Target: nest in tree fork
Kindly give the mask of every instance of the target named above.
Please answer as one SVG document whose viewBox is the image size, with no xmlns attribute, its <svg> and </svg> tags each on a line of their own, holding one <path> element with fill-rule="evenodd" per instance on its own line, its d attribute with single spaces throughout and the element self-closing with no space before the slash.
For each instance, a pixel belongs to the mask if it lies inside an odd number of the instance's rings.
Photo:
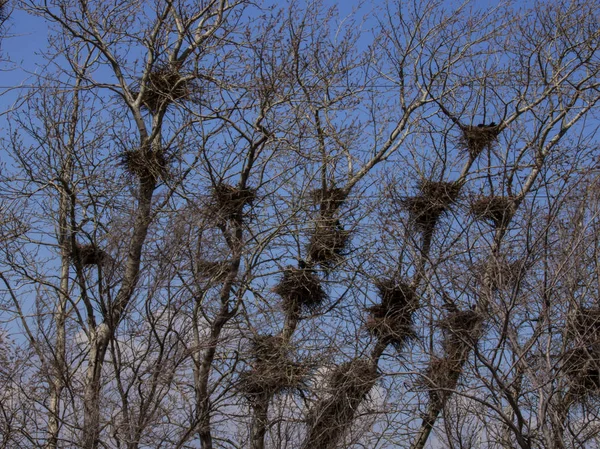
<svg viewBox="0 0 600 449">
<path fill-rule="evenodd" d="M 443 214 L 447 212 L 450 208 L 457 200 L 462 184 L 458 182 L 424 181 L 419 185 L 420 195 L 413 197 L 409 197 L 401 200 L 401 204 L 409 211 L 411 218 L 418 228 L 425 231 L 433 229 Z"/>
<path fill-rule="evenodd" d="M 600 307 L 581 308 L 575 316 L 573 326 L 576 333 L 586 344 L 600 344 Z"/>
<path fill-rule="evenodd" d="M 158 111 L 164 106 L 185 98 L 190 95 L 189 83 L 181 74 L 177 69 L 170 65 L 165 65 L 154 68 L 149 74 L 143 91 L 142 104 L 149 110 L 154 113 Z"/>
<path fill-rule="evenodd" d="M 324 190 L 323 188 L 313 190 L 310 195 L 315 205 L 320 206 L 321 213 L 326 216 L 331 216 L 342 206 L 346 198 L 346 193 L 344 189 L 332 187 Z"/>
<path fill-rule="evenodd" d="M 568 352 L 563 362 L 563 370 L 569 378 L 571 383 L 571 392 L 578 396 L 592 395 L 596 396 L 600 394 L 600 347 L 597 345 L 576 348 Z"/>
<path fill-rule="evenodd" d="M 439 358 L 433 357 L 426 371 L 423 379 L 420 383 L 427 389 L 431 402 L 439 406 L 443 405 L 452 392 L 456 387 L 463 369 L 462 365 L 462 361 L 449 358 Z"/>
<path fill-rule="evenodd" d="M 124 167 L 129 173 L 143 180 L 150 179 L 156 180 L 160 178 L 167 179 L 169 175 L 168 163 L 164 150 L 154 150 L 148 147 L 134 150 L 128 150 L 122 153 L 120 157 L 120 165 Z"/>
<path fill-rule="evenodd" d="M 451 313 L 438 323 L 444 334 L 442 345 L 446 353 L 450 359 L 462 360 L 464 357 L 464 352 L 474 345 L 480 336 L 481 330 L 482 318 L 479 313 L 473 310 L 464 310 Z"/>
<path fill-rule="evenodd" d="M 76 260 L 77 256 L 82 265 L 86 266 L 97 265 L 101 265 L 106 262 L 109 258 L 108 254 L 93 244 L 76 244 L 76 249 L 71 256 Z"/>
<path fill-rule="evenodd" d="M 475 200 L 471 205 L 471 212 L 477 219 L 489 222 L 496 227 L 502 227 L 507 226 L 514 214 L 515 210 L 515 206 L 514 199 L 510 197 L 500 196 L 482 196 Z"/>
<path fill-rule="evenodd" d="M 503 258 L 493 258 L 484 264 L 476 267 L 476 278 L 483 286 L 487 281 L 491 287 L 496 290 L 509 286 L 515 285 L 526 270 L 526 263 L 522 260 L 516 260 L 512 262 L 509 262 Z"/>
<path fill-rule="evenodd" d="M 218 183 L 213 189 L 213 198 L 216 211 L 222 218 L 229 219 L 236 219 L 242 215 L 244 207 L 253 203 L 256 198 L 256 190 L 251 188 L 243 188 L 235 187 L 225 183 Z"/>
<path fill-rule="evenodd" d="M 220 282 L 224 281 L 229 273 L 231 266 L 230 262 L 224 261 L 219 261 L 199 260 L 196 265 L 196 269 L 200 275 L 215 281 Z"/>
<path fill-rule="evenodd" d="M 297 311 L 304 309 L 311 311 L 316 309 L 328 298 L 321 285 L 320 279 L 316 276 L 312 270 L 304 268 L 299 268 L 289 267 L 284 271 L 281 279 L 274 289 L 275 293 L 282 297 L 285 310 L 290 311 Z"/>
<path fill-rule="evenodd" d="M 289 357 L 290 349 L 281 337 L 269 335 L 263 335 L 254 339 L 251 352 L 252 360 L 250 364 L 251 368 L 240 375 L 238 387 L 248 400 L 252 402 L 259 398 L 266 398 L 278 393 L 302 390 L 306 385 L 306 381 L 310 368 L 307 364 L 293 361 Z"/>
<path fill-rule="evenodd" d="M 387 279 L 377 283 L 377 286 L 381 300 L 381 303 L 366 309 L 370 314 L 366 324 L 367 329 L 371 334 L 389 344 L 393 344 L 399 351 L 408 339 L 415 335 L 412 326 L 412 314 L 418 309 L 418 302 L 413 288 L 402 282 L 397 282 L 392 279 Z"/>
<path fill-rule="evenodd" d="M 317 221 L 315 228 L 308 246 L 308 258 L 317 263 L 324 264 L 339 263 L 343 258 L 350 239 L 350 232 L 343 229 L 339 221 L 335 219 L 322 219 Z"/>
<path fill-rule="evenodd" d="M 309 428 L 306 448 L 326 448 L 335 447 L 337 442 L 342 437 L 346 430 L 353 422 L 357 410 L 379 377 L 376 366 L 371 360 L 356 359 L 338 366 L 331 374 L 329 380 L 330 396 L 320 401 L 308 415 L 308 422 Z"/>
<path fill-rule="evenodd" d="M 492 146 L 498 139 L 498 137 L 502 130 L 502 125 L 487 125 L 481 124 L 478 126 L 461 126 L 462 134 L 461 143 L 467 150 L 472 158 L 475 159 L 484 149 Z"/>
</svg>

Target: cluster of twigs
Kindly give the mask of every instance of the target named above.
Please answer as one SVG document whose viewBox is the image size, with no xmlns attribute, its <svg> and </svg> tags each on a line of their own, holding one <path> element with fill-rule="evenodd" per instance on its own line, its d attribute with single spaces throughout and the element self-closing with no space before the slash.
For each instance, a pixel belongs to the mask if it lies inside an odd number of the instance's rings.
<svg viewBox="0 0 600 449">
<path fill-rule="evenodd" d="M 458 182 L 446 182 L 425 180 L 419 184 L 420 195 L 401 199 L 401 205 L 409 212 L 411 219 L 417 228 L 425 232 L 432 232 L 442 215 L 449 211 L 450 207 L 457 201 L 462 184 Z"/>
<path fill-rule="evenodd" d="M 403 282 L 398 282 L 394 279 L 384 279 L 376 283 L 382 303 L 368 308 L 369 315 L 366 325 L 368 331 L 377 338 L 386 344 L 392 344 L 396 349 L 400 351 L 407 341 L 414 336 L 413 323 L 412 315 L 418 308 L 418 301 L 414 289 L 410 286 Z"/>
<path fill-rule="evenodd" d="M 491 147 L 498 139 L 503 127 L 493 122 L 487 125 L 482 123 L 476 126 L 461 125 L 462 135 L 460 144 L 469 152 L 472 159 L 474 159 L 486 148 Z"/>
<path fill-rule="evenodd" d="M 497 228 L 506 226 L 512 218 L 515 212 L 514 198 L 502 196 L 482 196 L 471 203 L 471 212 L 477 219 L 489 222 Z"/>
<path fill-rule="evenodd" d="M 289 312 L 296 314 L 301 310 L 305 310 L 311 312 L 319 308 L 328 297 L 321 284 L 321 281 L 310 268 L 300 268 L 288 267 L 284 271 L 281 279 L 274 289 L 275 293 L 282 297 L 284 309 Z"/>
<path fill-rule="evenodd" d="M 487 285 L 496 290 L 513 286 L 521 279 L 526 269 L 526 264 L 523 260 L 519 259 L 510 262 L 503 258 L 492 258 L 484 264 L 477 267 L 477 280 L 483 285 Z"/>
<path fill-rule="evenodd" d="M 575 343 L 575 347 L 569 351 L 563 361 L 563 369 L 570 378 L 571 386 L 570 392 L 576 397 L 584 398 L 591 395 L 594 396 L 600 395 L 600 307 L 583 308 L 575 315 L 572 326 L 574 331 Z"/>
<path fill-rule="evenodd" d="M 152 149 L 150 145 L 134 150 L 127 150 L 122 153 L 120 157 L 120 165 L 124 167 L 126 171 L 142 180 L 148 180 L 167 179 L 169 176 L 169 163 L 163 149 Z"/>
<path fill-rule="evenodd" d="M 215 213 L 221 218 L 225 220 L 230 220 L 241 221 L 244 207 L 248 205 L 252 205 L 256 197 L 256 190 L 251 188 L 243 188 L 235 187 L 225 183 L 220 183 L 213 187 L 213 204 Z"/>
<path fill-rule="evenodd" d="M 216 282 L 222 282 L 226 278 L 229 273 L 231 266 L 230 262 L 224 261 L 212 261 L 202 259 L 204 260 L 199 260 L 196 264 L 196 269 L 199 275 L 205 278 L 211 279 Z"/>
<path fill-rule="evenodd" d="M 82 265 L 87 266 L 97 265 L 101 265 L 108 261 L 109 257 L 107 253 L 99 248 L 94 244 L 77 244 L 76 247 L 72 253 L 73 260 L 79 260 Z"/>
<path fill-rule="evenodd" d="M 163 107 L 177 101 L 184 99 L 189 96 L 190 92 L 189 80 L 188 82 L 178 69 L 169 64 L 156 66 L 148 75 L 142 97 L 141 102 L 147 109 L 153 113 L 157 112 Z M 133 92 L 136 97 L 139 92 Z"/>
</svg>

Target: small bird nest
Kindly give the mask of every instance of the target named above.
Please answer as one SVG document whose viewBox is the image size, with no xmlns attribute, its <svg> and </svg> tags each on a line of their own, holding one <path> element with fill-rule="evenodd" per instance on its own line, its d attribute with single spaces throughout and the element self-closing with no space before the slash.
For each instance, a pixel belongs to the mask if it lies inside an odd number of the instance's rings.
<svg viewBox="0 0 600 449">
<path fill-rule="evenodd" d="M 252 354 L 251 368 L 241 373 L 238 383 L 238 388 L 246 397 L 251 402 L 260 397 L 269 397 L 275 394 L 286 392 L 300 391 L 306 388 L 306 380 L 310 370 L 310 364 L 292 361 L 289 357 L 290 349 L 280 336 L 264 335 L 255 338 L 252 344 L 251 354 Z"/>
<path fill-rule="evenodd" d="M 591 307 L 587 308 L 581 308 L 575 316 L 573 327 L 578 335 L 583 338 L 586 344 L 593 344 L 600 343 L 600 307 Z"/>
<path fill-rule="evenodd" d="M 338 220 L 330 219 L 323 219 L 317 221 L 308 246 L 308 258 L 314 262 L 326 265 L 342 262 L 346 250 L 350 240 L 350 232 L 343 229 Z"/>
<path fill-rule="evenodd" d="M 413 221 L 419 229 L 426 231 L 431 231 L 444 213 L 446 213 L 457 200 L 462 184 L 457 182 L 441 182 L 427 180 L 422 182 L 419 187 L 420 191 L 420 195 L 405 198 L 401 200 L 402 206 L 407 209 Z"/>
<path fill-rule="evenodd" d="M 319 308 L 323 302 L 327 299 L 327 295 L 321 285 L 320 279 L 316 276 L 312 270 L 305 268 L 301 268 L 287 267 L 284 271 L 281 279 L 274 289 L 274 292 L 283 298 L 285 310 L 298 312 L 301 308 L 309 311 L 313 311 Z"/>
<path fill-rule="evenodd" d="M 492 122 L 490 125 L 480 124 L 477 126 L 461 126 L 462 132 L 462 136 L 460 141 L 461 145 L 467 149 L 472 159 L 475 159 L 484 149 L 492 146 L 498 139 L 498 137 L 502 130 L 502 127 Z"/>
<path fill-rule="evenodd" d="M 164 106 L 185 98 L 190 95 L 189 81 L 187 81 L 181 73 L 172 66 L 168 64 L 153 68 L 148 76 L 142 99 L 142 103 L 147 109 L 153 113 L 157 112 Z M 132 92 L 136 96 L 140 92 Z"/>
<path fill-rule="evenodd" d="M 313 190 L 310 194 L 310 196 L 314 204 L 320 207 L 321 212 L 325 215 L 332 215 L 342 206 L 346 199 L 346 191 L 341 188 L 332 187 L 325 190 L 321 188 Z"/>
<path fill-rule="evenodd" d="M 586 347 L 580 347 L 569 351 L 563 362 L 563 370 L 567 375 L 571 382 L 571 392 L 577 395 L 596 395 L 600 394 L 600 348 L 596 345 Z"/>
<path fill-rule="evenodd" d="M 229 273 L 231 266 L 230 262 L 224 261 L 219 261 L 199 260 L 196 264 L 196 269 L 200 275 L 215 281 L 218 282 L 224 281 Z"/>
<path fill-rule="evenodd" d="M 512 197 L 498 196 L 482 196 L 475 200 L 471 205 L 470 211 L 477 219 L 489 222 L 496 227 L 504 227 L 510 222 L 515 211 L 514 199 Z"/>
<path fill-rule="evenodd" d="M 397 282 L 392 279 L 386 279 L 377 283 L 377 287 L 381 298 L 381 303 L 366 309 L 370 314 L 366 324 L 366 328 L 371 334 L 389 344 L 393 344 L 399 351 L 408 339 L 414 336 L 412 317 L 413 312 L 417 310 L 418 304 L 414 290 L 408 285 L 402 282 Z"/>
<path fill-rule="evenodd" d="M 462 359 L 464 351 L 474 344 L 479 337 L 481 331 L 482 317 L 475 310 L 461 310 L 449 314 L 444 319 L 440 320 L 438 324 L 444 333 L 443 346 L 446 353 L 451 357 Z"/>
<path fill-rule="evenodd" d="M 141 148 L 134 150 L 127 150 L 122 153 L 120 157 L 120 165 L 124 167 L 126 171 L 142 180 L 146 180 L 151 179 L 156 180 L 161 178 L 166 180 L 169 175 L 169 164 L 164 152 L 160 150 L 153 150 L 146 148 Z"/>
<path fill-rule="evenodd" d="M 463 370 L 462 365 L 462 361 L 449 358 L 443 358 L 433 357 L 420 383 L 428 392 L 431 402 L 439 406 L 444 404 L 447 398 L 452 394 L 452 390 L 456 388 L 458 381 Z"/>
<path fill-rule="evenodd" d="M 75 261 L 78 257 L 82 265 L 86 266 L 97 265 L 101 265 L 106 262 L 109 258 L 108 254 L 93 244 L 76 244 L 76 251 L 73 251 L 72 257 Z"/>
<path fill-rule="evenodd" d="M 243 188 L 235 187 L 225 183 L 218 183 L 213 189 L 213 198 L 216 211 L 222 218 L 229 219 L 241 219 L 243 208 L 247 205 L 252 205 L 256 197 L 256 190 L 251 188 Z"/>
</svg>

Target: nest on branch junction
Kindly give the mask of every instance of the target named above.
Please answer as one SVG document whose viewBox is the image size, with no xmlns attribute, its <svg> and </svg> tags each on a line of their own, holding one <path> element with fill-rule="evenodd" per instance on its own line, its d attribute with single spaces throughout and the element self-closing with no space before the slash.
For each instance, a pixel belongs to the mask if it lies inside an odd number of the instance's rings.
<svg viewBox="0 0 600 449">
<path fill-rule="evenodd" d="M 366 328 L 372 335 L 388 344 L 392 344 L 399 351 L 408 340 L 414 336 L 413 323 L 412 315 L 418 308 L 418 301 L 414 289 L 403 282 L 398 282 L 393 279 L 385 279 L 375 283 L 381 299 L 381 303 L 368 308 L 369 316 L 366 323 Z"/>
<path fill-rule="evenodd" d="M 321 280 L 317 277 L 311 269 L 288 267 L 284 271 L 281 279 L 274 289 L 275 293 L 282 297 L 283 301 L 283 306 L 286 311 L 296 313 L 301 310 L 314 311 L 318 309 L 327 298 L 327 296 L 321 284 Z"/>
<path fill-rule="evenodd" d="M 347 194 L 345 190 L 341 188 L 331 187 L 326 189 L 319 188 L 310 192 L 310 196 L 314 204 L 320 207 L 321 213 L 326 216 L 332 216 L 345 202 Z"/>
<path fill-rule="evenodd" d="M 492 122 L 488 125 L 483 124 L 483 123 L 476 126 L 461 126 L 462 134 L 460 141 L 460 143 L 469 153 L 472 159 L 475 159 L 486 148 L 490 148 L 498 139 L 503 127 Z"/>
<path fill-rule="evenodd" d="M 510 222 L 515 212 L 515 207 L 514 198 L 503 196 L 481 196 L 472 202 L 470 209 L 475 218 L 490 223 L 496 227 L 504 227 Z"/>
<path fill-rule="evenodd" d="M 526 265 L 525 261 L 518 259 L 510 262 L 503 258 L 492 258 L 486 263 L 476 266 L 476 279 L 482 286 L 487 284 L 495 290 L 515 285 L 523 275 L 526 269 Z"/>
<path fill-rule="evenodd" d="M 356 359 L 340 365 L 334 369 L 329 378 L 328 386 L 331 392 L 330 396 L 319 401 L 313 410 L 309 413 L 307 421 L 309 428 L 306 447 L 325 448 L 334 447 L 340 436 L 344 434 L 348 427 L 353 423 L 357 409 L 364 400 L 376 382 L 379 376 L 376 365 L 370 360 L 362 359 Z"/>
<path fill-rule="evenodd" d="M 427 231 L 431 231 L 435 226 L 443 214 L 449 211 L 451 206 L 457 201 L 462 185 L 460 182 L 454 182 L 432 181 L 427 180 L 420 183 L 419 188 L 420 194 L 413 197 L 408 197 L 401 200 L 401 205 L 409 212 L 411 219 L 420 230 Z"/>
<path fill-rule="evenodd" d="M 482 318 L 480 314 L 473 310 L 459 310 L 449 314 L 437 324 L 443 330 L 444 337 L 442 343 L 445 352 L 450 358 L 463 359 L 465 352 L 477 342 L 481 332 Z"/>
<path fill-rule="evenodd" d="M 265 399 L 279 393 L 290 393 L 304 390 L 311 367 L 306 363 L 294 361 L 290 358 L 291 349 L 280 336 L 265 335 L 256 337 L 252 343 L 250 369 L 241 373 L 238 382 L 238 388 L 251 403 L 261 398 Z"/>
<path fill-rule="evenodd" d="M 587 344 L 600 344 L 600 307 L 589 307 L 585 308 L 581 308 L 574 317 L 573 327 L 577 335 Z"/>
<path fill-rule="evenodd" d="M 570 392 L 577 396 L 583 397 L 588 396 L 593 396 L 597 397 L 600 393 L 600 345 L 589 345 L 591 346 L 580 347 L 573 349 L 567 353 L 564 359 L 562 368 L 570 380 Z"/>
<path fill-rule="evenodd" d="M 256 197 L 256 190 L 248 187 L 244 188 L 237 187 L 224 183 L 220 183 L 213 187 L 213 200 L 215 212 L 222 218 L 230 220 L 237 220 L 242 218 L 244 206 L 252 205 Z"/>
<path fill-rule="evenodd" d="M 109 257 L 107 253 L 99 248 L 94 244 L 76 244 L 76 248 L 72 253 L 73 260 L 79 260 L 83 266 L 101 265 L 108 261 Z"/>
<path fill-rule="evenodd" d="M 439 405 L 443 405 L 452 392 L 456 387 L 463 370 L 463 365 L 460 360 L 456 360 L 449 357 L 432 357 L 424 376 L 420 383 L 428 392 L 431 403 Z"/>
<path fill-rule="evenodd" d="M 229 273 L 231 268 L 231 264 L 226 261 L 213 261 L 201 259 L 196 264 L 196 269 L 199 274 L 204 277 L 215 281 L 216 282 L 223 282 Z"/>
<path fill-rule="evenodd" d="M 186 98 L 190 96 L 190 81 L 183 76 L 177 68 L 170 64 L 166 64 L 155 67 L 149 72 L 142 95 L 142 103 L 151 113 L 156 113 L 163 107 Z M 139 92 L 132 92 L 134 96 L 138 96 Z"/>
<path fill-rule="evenodd" d="M 308 246 L 308 258 L 313 262 L 325 265 L 333 264 L 341 262 L 346 254 L 350 239 L 350 232 L 345 230 L 337 219 L 326 219 L 324 218 L 317 221 Z"/>
<path fill-rule="evenodd" d="M 148 146 L 133 150 L 126 150 L 120 156 L 120 164 L 126 171 L 142 180 L 154 180 L 161 179 L 165 180 L 169 178 L 169 162 L 163 149 L 152 149 Z"/>
</svg>

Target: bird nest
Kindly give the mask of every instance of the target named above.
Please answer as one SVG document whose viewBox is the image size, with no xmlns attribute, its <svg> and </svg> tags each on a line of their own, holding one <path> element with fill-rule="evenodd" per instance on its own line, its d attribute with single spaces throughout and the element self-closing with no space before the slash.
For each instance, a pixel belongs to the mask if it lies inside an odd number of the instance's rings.
<svg viewBox="0 0 600 449">
<path fill-rule="evenodd" d="M 291 349 L 280 336 L 265 335 L 256 337 L 252 343 L 250 369 L 240 374 L 238 388 L 251 403 L 260 397 L 268 397 L 279 393 L 300 391 L 306 388 L 306 382 L 310 369 L 309 364 L 291 360 L 289 356 Z"/>
<path fill-rule="evenodd" d="M 200 276 L 211 279 L 217 282 L 222 282 L 226 278 L 230 271 L 231 265 L 228 261 L 219 261 L 199 260 L 196 264 L 196 269 Z"/>
<path fill-rule="evenodd" d="M 300 268 L 288 267 L 284 271 L 281 279 L 274 289 L 275 293 L 282 297 L 285 310 L 297 312 L 302 309 L 313 311 L 319 308 L 322 303 L 327 299 L 327 295 L 321 285 L 320 279 L 316 276 L 312 270 L 305 268 Z"/>
<path fill-rule="evenodd" d="M 325 265 L 333 264 L 341 262 L 346 254 L 346 250 L 350 240 L 350 232 L 343 229 L 339 221 L 334 219 L 323 219 L 317 221 L 308 246 L 308 257 L 311 261 Z"/>
<path fill-rule="evenodd" d="M 127 150 L 122 153 L 120 157 L 120 164 L 126 171 L 142 180 L 148 180 L 167 179 L 169 176 L 169 163 L 163 150 L 154 150 L 147 148 L 141 148 L 134 150 Z"/>
<path fill-rule="evenodd" d="M 219 216 L 225 219 L 237 220 L 241 220 L 243 209 L 246 205 L 252 205 L 256 197 L 256 190 L 251 188 L 243 188 L 235 187 L 225 183 L 218 183 L 213 189 L 213 198 L 215 210 Z"/>
<path fill-rule="evenodd" d="M 447 212 L 450 208 L 457 200 L 462 184 L 457 182 L 427 181 L 422 182 L 419 187 L 420 195 L 405 198 L 401 200 L 402 206 L 408 210 L 412 220 L 420 230 L 432 230 L 443 214 Z"/>
<path fill-rule="evenodd" d="M 443 330 L 444 336 L 442 343 L 444 349 L 450 358 L 454 358 L 463 359 L 463 352 L 475 344 L 480 335 L 481 331 L 482 317 L 475 310 L 463 310 L 451 313 L 443 319 L 439 321 L 438 325 Z"/>
<path fill-rule="evenodd" d="M 489 286 L 495 290 L 510 286 L 514 286 L 524 274 L 526 267 L 525 261 L 518 259 L 512 262 L 507 261 L 505 258 L 492 258 L 486 263 L 476 266 L 476 280 L 484 286 L 489 281 Z"/>
<path fill-rule="evenodd" d="M 487 221 L 497 227 L 502 227 L 507 226 L 514 214 L 515 210 L 514 198 L 502 196 L 482 196 L 475 200 L 471 205 L 471 213 L 479 220 Z"/>
<path fill-rule="evenodd" d="M 600 307 L 581 308 L 575 316 L 573 324 L 574 329 L 577 335 L 583 339 L 588 344 L 593 344 L 600 343 Z"/>
<path fill-rule="evenodd" d="M 576 348 L 568 352 L 563 362 L 563 370 L 567 375 L 571 383 L 571 393 L 581 396 L 592 395 L 596 396 L 600 394 L 600 348 L 597 344 L 592 346 Z"/>
<path fill-rule="evenodd" d="M 85 266 L 100 265 L 104 264 L 109 258 L 108 254 L 104 251 L 100 249 L 94 244 L 77 244 L 76 248 L 73 252 L 72 256 L 73 260 L 79 260 L 81 264 Z"/>
<path fill-rule="evenodd" d="M 344 363 L 336 367 L 331 374 L 328 385 L 332 392 L 336 395 L 344 395 L 349 398 L 364 399 L 378 378 L 377 367 L 371 360 L 363 359 L 356 359 Z"/>
<path fill-rule="evenodd" d="M 486 148 L 490 148 L 498 139 L 498 137 L 502 130 L 502 126 L 494 124 L 493 122 L 488 125 L 480 124 L 477 126 L 461 126 L 462 132 L 462 136 L 459 143 L 468 151 L 472 159 L 474 159 Z"/>
<path fill-rule="evenodd" d="M 442 405 L 451 394 L 456 387 L 463 370 L 462 361 L 449 358 L 443 358 L 433 357 L 426 371 L 424 376 L 420 382 L 428 392 L 431 402 L 438 405 Z"/>
<path fill-rule="evenodd" d="M 162 108 L 174 102 L 184 99 L 189 96 L 190 92 L 189 81 L 176 69 L 171 65 L 167 64 L 156 67 L 149 73 L 142 96 L 142 103 L 147 109 L 153 113 L 157 112 Z M 136 97 L 139 92 L 132 92 Z"/>
<path fill-rule="evenodd" d="M 402 282 L 397 282 L 392 279 L 387 279 L 377 283 L 377 286 L 381 300 L 381 303 L 368 308 L 369 316 L 366 323 L 366 328 L 372 335 L 388 344 L 393 344 L 399 351 L 407 340 L 414 336 L 412 316 L 413 312 L 417 310 L 418 306 L 418 302 L 413 288 Z"/>
<path fill-rule="evenodd" d="M 325 215 L 332 215 L 342 206 L 345 201 L 347 194 L 344 189 L 332 187 L 327 189 L 318 188 L 314 190 L 309 194 L 314 204 L 320 207 L 321 212 Z"/>
</svg>

